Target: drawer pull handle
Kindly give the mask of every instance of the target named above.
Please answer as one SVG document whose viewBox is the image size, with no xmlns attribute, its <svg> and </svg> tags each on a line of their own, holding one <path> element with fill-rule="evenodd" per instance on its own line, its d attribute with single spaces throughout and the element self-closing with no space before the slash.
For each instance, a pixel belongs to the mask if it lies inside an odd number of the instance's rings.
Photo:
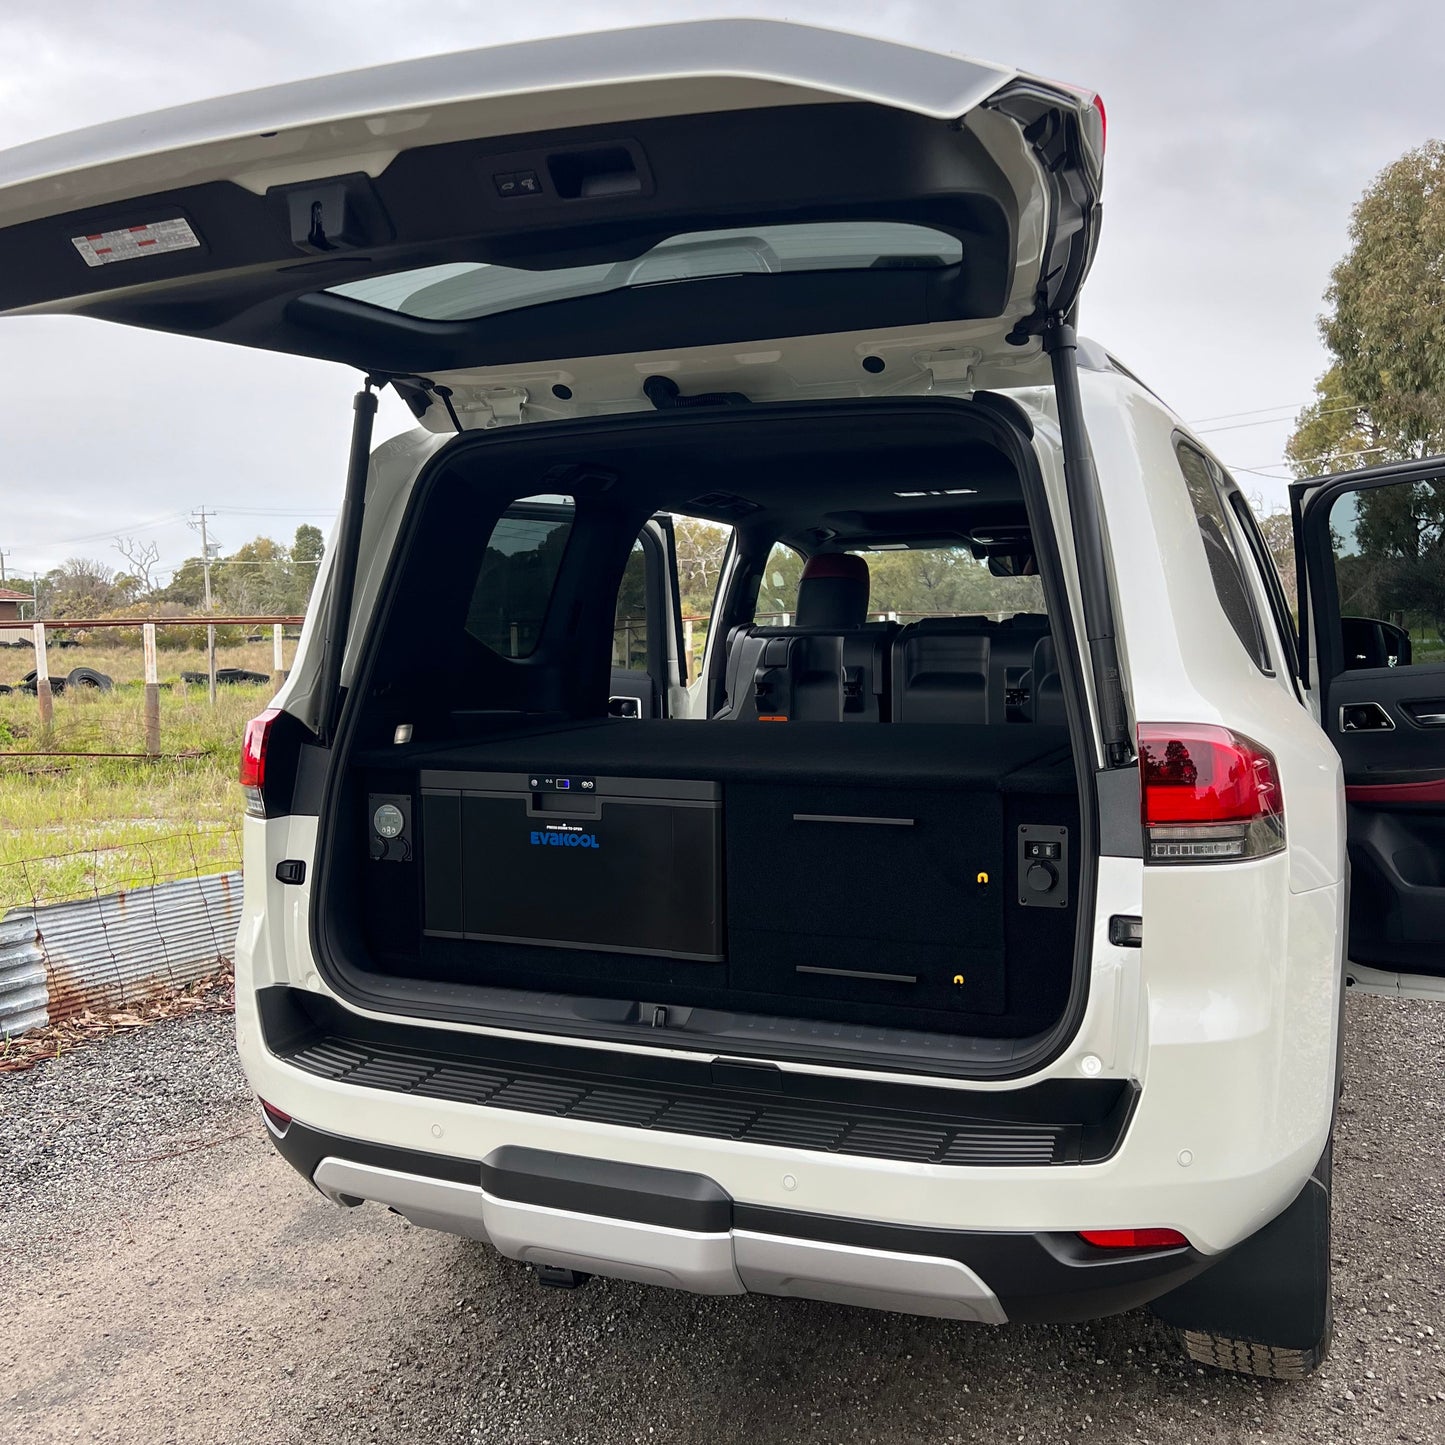
<svg viewBox="0 0 1445 1445">
<path fill-rule="evenodd" d="M 797 822 L 809 822 L 855 824 L 901 827 L 910 827 L 915 825 L 916 819 L 890 817 L 794 813 L 793 820 Z"/>
</svg>

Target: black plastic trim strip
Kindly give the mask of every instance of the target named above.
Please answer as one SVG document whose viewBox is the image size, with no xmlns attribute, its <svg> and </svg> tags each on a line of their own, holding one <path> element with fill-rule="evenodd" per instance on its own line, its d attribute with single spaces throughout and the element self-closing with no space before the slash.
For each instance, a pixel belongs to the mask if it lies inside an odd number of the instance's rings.
<svg viewBox="0 0 1445 1445">
<path fill-rule="evenodd" d="M 509 1145 L 494 1150 L 481 1164 L 481 1183 L 490 1195 L 510 1201 L 699 1233 L 724 1233 L 732 1227 L 733 1200 L 714 1180 L 699 1174 Z"/>
<path fill-rule="evenodd" d="M 868 1157 L 953 1166 L 1013 1167 L 1094 1164 L 1110 1158 L 1121 1144 L 1138 1099 L 1138 1084 L 1120 1079 L 1051 1080 L 1016 1090 L 980 1093 L 919 1083 L 885 1083 L 666 1055 L 640 1054 L 389 1023 L 353 1014 L 326 997 L 275 985 L 257 992 L 262 1038 L 272 1055 L 305 1072 L 351 1086 L 606 1124 Z"/>
</svg>

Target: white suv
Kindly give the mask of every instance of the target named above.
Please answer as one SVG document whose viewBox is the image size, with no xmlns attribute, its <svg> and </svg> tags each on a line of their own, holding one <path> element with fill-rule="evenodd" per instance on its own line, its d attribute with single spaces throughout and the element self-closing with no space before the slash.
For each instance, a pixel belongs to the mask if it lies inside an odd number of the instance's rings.
<svg viewBox="0 0 1445 1445">
<path fill-rule="evenodd" d="M 192 106 L 19 149 L 0 158 L 0 310 L 68 312 L 338 361 L 362 370 L 344 508 L 292 676 L 244 741 L 246 908 L 236 951 L 238 1047 L 277 1149 L 326 1195 L 485 1241 L 561 1286 L 597 1273 L 706 1292 L 785 1294 L 982 1321 L 1077 1320 L 1151 1303 L 1201 1361 L 1262 1374 L 1301 1375 L 1321 1360 L 1330 1333 L 1329 1160 L 1345 984 L 1445 996 L 1445 661 L 1400 524 L 1439 515 L 1440 470 L 1426 464 L 1299 487 L 1298 618 L 1235 483 L 1163 403 L 1073 326 L 1098 234 L 1105 118 L 1096 96 L 996 66 L 793 25 L 725 21 L 598 34 L 403 64 Z M 371 453 L 375 388 L 392 386 L 420 425 Z"/>
</svg>

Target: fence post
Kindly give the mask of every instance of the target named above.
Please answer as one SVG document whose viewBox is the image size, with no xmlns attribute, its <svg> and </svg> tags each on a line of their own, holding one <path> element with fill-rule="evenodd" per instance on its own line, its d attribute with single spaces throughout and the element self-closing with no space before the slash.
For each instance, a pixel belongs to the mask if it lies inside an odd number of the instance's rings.
<svg viewBox="0 0 1445 1445">
<path fill-rule="evenodd" d="M 216 655 L 216 630 L 214 624 L 207 624 L 208 689 L 210 703 L 214 706 L 217 700 Z"/>
<path fill-rule="evenodd" d="M 284 639 L 284 625 L 276 622 L 273 626 L 273 654 L 272 687 L 278 690 L 285 680 L 283 643 Z"/>
<path fill-rule="evenodd" d="M 48 666 L 44 622 L 36 621 L 32 626 L 35 656 L 36 691 L 42 728 L 51 728 L 53 721 L 53 696 Z"/>
<path fill-rule="evenodd" d="M 160 706 L 156 630 L 155 623 L 143 623 L 145 752 L 154 758 L 160 755 Z"/>
</svg>

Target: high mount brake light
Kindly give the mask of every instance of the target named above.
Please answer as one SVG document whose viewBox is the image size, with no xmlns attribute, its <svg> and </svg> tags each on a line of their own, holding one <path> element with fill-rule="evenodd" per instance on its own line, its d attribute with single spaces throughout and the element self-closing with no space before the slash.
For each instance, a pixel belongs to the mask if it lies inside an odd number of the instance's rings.
<svg viewBox="0 0 1445 1445">
<path fill-rule="evenodd" d="M 269 709 L 246 724 L 242 744 L 239 773 L 239 779 L 246 796 L 245 810 L 248 815 L 262 818 L 266 816 L 264 792 L 266 777 L 267 750 L 272 726 L 281 714 L 280 709 Z"/>
<path fill-rule="evenodd" d="M 1217 724 L 1141 724 L 1138 731 L 1141 778 L 1141 805 L 1146 861 L 1158 864 L 1220 862 L 1262 857 L 1284 850 L 1285 822 L 1276 761 L 1271 753 L 1258 744 Z"/>
<path fill-rule="evenodd" d="M 1189 1240 L 1177 1230 L 1166 1228 L 1144 1228 L 1140 1229 L 1125 1229 L 1080 1231 L 1080 1237 L 1086 1242 L 1099 1248 L 1118 1249 L 1171 1248 L 1188 1247 Z"/>
</svg>

